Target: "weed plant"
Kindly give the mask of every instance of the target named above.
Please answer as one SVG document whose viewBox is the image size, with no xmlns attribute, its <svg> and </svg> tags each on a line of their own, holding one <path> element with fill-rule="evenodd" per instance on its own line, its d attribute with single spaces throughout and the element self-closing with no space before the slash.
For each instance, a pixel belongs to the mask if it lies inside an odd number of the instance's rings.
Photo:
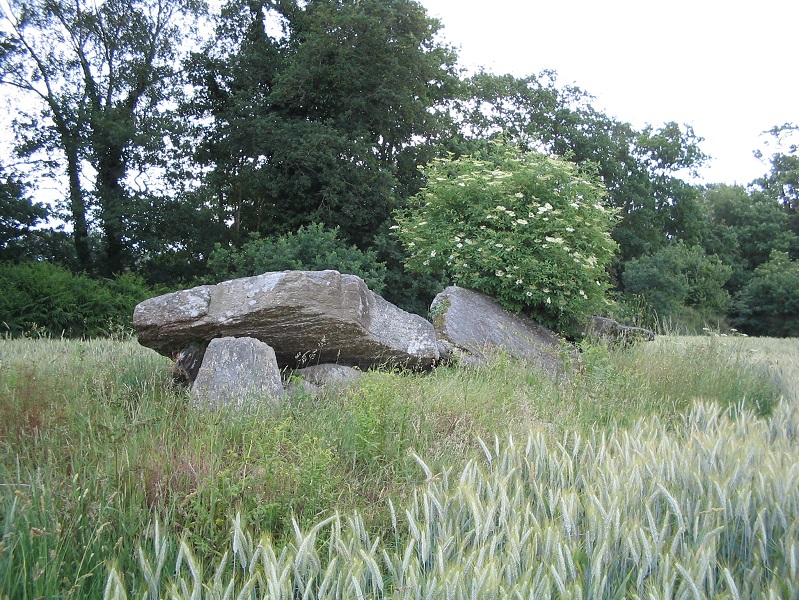
<svg viewBox="0 0 799 600">
<path fill-rule="evenodd" d="M 505 450 L 492 448 L 490 464 L 467 461 L 484 452 L 477 438 L 547 439 L 572 440 L 575 435 L 593 448 L 650 426 L 662 437 L 685 435 L 686 417 L 699 399 L 722 407 L 747 408 L 752 429 L 764 426 L 755 416 L 769 415 L 795 376 L 798 349 L 787 340 L 778 348 L 745 340 L 710 338 L 667 338 L 628 350 L 586 345 L 580 368 L 556 381 L 512 360 L 500 359 L 483 369 L 440 368 L 428 374 L 369 372 L 351 389 L 318 397 L 300 394 L 277 408 L 267 407 L 247 413 L 192 411 L 187 394 L 169 388 L 169 361 L 129 340 L 0 340 L 0 598 L 89 597 L 130 591 L 135 597 L 165 595 L 193 565 L 204 575 L 185 584 L 212 586 L 208 579 L 217 568 L 220 581 L 240 592 L 249 580 L 238 575 L 246 546 L 249 561 L 273 551 L 279 580 L 295 548 L 321 553 L 320 564 L 333 575 L 344 560 L 341 544 L 352 544 L 351 531 L 368 546 L 351 546 L 351 551 L 371 557 L 380 549 L 379 571 L 385 595 L 403 592 L 382 553 L 401 552 L 401 561 L 417 552 L 414 529 L 426 513 L 423 500 L 435 485 L 450 485 L 460 469 L 489 469 Z M 378 594 L 362 580 L 357 580 L 365 596 Z M 662 483 L 680 501 L 679 490 Z M 578 457 L 572 471 L 589 459 Z M 751 501 L 750 510 L 767 510 Z M 749 438 L 739 438 L 742 453 Z M 230 527 L 236 521 L 231 551 Z M 337 584 L 344 591 L 353 579 Z"/>
</svg>

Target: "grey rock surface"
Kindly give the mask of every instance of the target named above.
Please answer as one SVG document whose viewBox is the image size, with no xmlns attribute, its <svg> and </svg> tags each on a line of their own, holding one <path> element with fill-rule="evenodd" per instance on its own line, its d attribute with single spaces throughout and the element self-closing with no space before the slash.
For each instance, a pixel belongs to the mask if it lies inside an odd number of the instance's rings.
<svg viewBox="0 0 799 600">
<path fill-rule="evenodd" d="M 203 348 L 212 340 L 219 337 L 251 337 L 269 344 L 274 350 L 280 367 L 300 367 L 308 364 L 336 363 L 365 369 L 387 364 L 425 368 L 432 366 L 438 359 L 435 330 L 424 318 L 403 311 L 371 291 L 359 277 L 328 270 L 271 272 L 257 276 L 226 281 L 212 286 L 206 285 L 153 298 L 140 303 L 134 311 L 133 322 L 141 344 L 172 358 L 184 348 L 194 345 Z"/>
<path fill-rule="evenodd" d="M 283 390 L 280 372 L 273 349 L 266 344 L 255 339 L 246 337 L 240 338 L 224 337 L 212 340 L 206 349 L 202 364 L 192 387 L 192 396 L 195 406 L 214 409 L 224 406 L 232 406 L 236 408 L 245 408 L 266 402 L 277 405 L 283 394 Z"/>
<path fill-rule="evenodd" d="M 612 342 L 624 344 L 631 343 L 637 340 L 642 341 L 653 341 L 655 337 L 655 333 L 649 329 L 627 326 L 623 325 L 612 319 L 598 316 L 592 316 L 585 330 L 586 337 L 605 339 Z"/>
<path fill-rule="evenodd" d="M 357 381 L 362 376 L 363 372 L 348 366 L 333 364 L 320 364 L 298 369 L 293 373 L 301 377 L 306 381 L 318 386 L 324 386 L 328 385 L 337 386 L 344 386 L 349 385 Z"/>
<path fill-rule="evenodd" d="M 483 293 L 451 285 L 436 296 L 431 305 L 430 312 L 439 340 L 439 350 L 446 354 L 441 358 L 453 358 L 463 365 L 482 365 L 493 355 L 501 353 L 536 366 L 554 378 L 564 370 L 563 357 L 568 347 L 566 343 L 551 331 L 525 316 L 510 313 L 501 307 L 494 299 Z"/>
<path fill-rule="evenodd" d="M 292 374 L 299 377 L 298 381 L 293 380 L 287 391 L 292 391 L 290 386 L 298 385 L 305 391 L 315 395 L 323 394 L 327 391 L 339 391 L 354 384 L 363 375 L 362 371 L 348 366 L 333 364 L 321 364 L 295 370 Z"/>
</svg>

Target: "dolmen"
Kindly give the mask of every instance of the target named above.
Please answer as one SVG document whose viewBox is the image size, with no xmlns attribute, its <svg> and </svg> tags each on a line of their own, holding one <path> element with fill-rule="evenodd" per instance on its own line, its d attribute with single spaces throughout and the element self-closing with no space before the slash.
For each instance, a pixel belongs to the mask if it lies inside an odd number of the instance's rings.
<svg viewBox="0 0 799 600">
<path fill-rule="evenodd" d="M 530 318 L 505 311 L 495 300 L 483 293 L 451 285 L 435 297 L 430 309 L 430 320 L 402 310 L 371 291 L 360 277 L 333 271 L 282 271 L 195 287 L 146 300 L 134 308 L 133 323 L 140 343 L 174 360 L 173 380 L 191 387 L 195 405 L 213 408 L 226 405 L 244 407 L 253 402 L 279 403 L 284 394 L 283 373 L 294 373 L 306 392 L 321 393 L 327 385 L 340 389 L 356 380 L 364 370 L 379 368 L 429 369 L 441 363 L 477 369 L 499 355 L 523 362 L 554 379 L 572 370 L 578 360 L 575 348 Z M 588 335 L 625 340 L 654 338 L 651 331 L 625 327 L 609 319 L 594 317 L 586 330 Z"/>
<path fill-rule="evenodd" d="M 364 370 L 384 366 L 423 369 L 431 368 L 439 359 L 435 329 L 426 319 L 402 310 L 371 291 L 360 277 L 326 269 L 322 271 L 282 271 L 195 287 L 146 300 L 135 308 L 133 320 L 139 343 L 175 360 L 180 377 L 193 388 L 194 399 L 201 404 L 245 403 L 244 397 L 268 394 L 276 403 L 281 395 L 255 382 L 243 382 L 248 372 L 257 381 L 263 380 L 262 368 L 273 360 L 259 354 L 270 354 L 258 344 L 266 345 L 274 355 L 272 372 L 330 363 Z M 233 368 L 244 360 L 253 360 L 250 367 Z M 229 379 L 240 380 L 240 386 L 222 382 Z M 212 367 L 216 372 L 212 377 L 206 371 Z M 227 371 L 228 377 L 222 377 L 220 371 Z M 209 362 L 209 351 L 215 359 Z"/>
</svg>

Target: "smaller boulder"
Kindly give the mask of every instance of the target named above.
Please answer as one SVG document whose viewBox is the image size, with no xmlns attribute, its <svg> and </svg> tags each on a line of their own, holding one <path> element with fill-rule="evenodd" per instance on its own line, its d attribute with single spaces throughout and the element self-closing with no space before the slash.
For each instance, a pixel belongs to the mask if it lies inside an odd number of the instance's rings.
<svg viewBox="0 0 799 600">
<path fill-rule="evenodd" d="M 362 371 L 348 366 L 335 364 L 321 364 L 294 370 L 293 375 L 299 376 L 299 384 L 305 391 L 315 395 L 321 394 L 328 390 L 340 390 L 354 384 L 363 375 Z"/>
<path fill-rule="evenodd" d="M 361 377 L 362 373 L 360 370 L 345 365 L 331 364 L 320 364 L 295 370 L 294 374 L 315 385 L 322 386 L 330 385 L 337 386 L 344 386 L 349 385 L 355 382 Z"/>
<path fill-rule="evenodd" d="M 563 355 L 568 346 L 556 334 L 529 318 L 506 311 L 491 297 L 483 293 L 451 285 L 436 296 L 431 305 L 430 313 L 438 338 L 439 352 L 444 354 L 445 358 L 456 359 L 460 365 L 472 366 L 484 364 L 492 354 L 504 354 L 535 366 L 554 378 L 564 370 Z"/>
<path fill-rule="evenodd" d="M 202 363 L 192 388 L 192 395 L 195 406 L 214 409 L 224 406 L 231 406 L 241 409 L 252 407 L 258 403 L 266 402 L 277 405 L 282 397 L 283 389 L 279 369 L 274 350 L 266 344 L 253 338 L 245 337 L 240 338 L 224 337 L 211 340 L 206 349 Z"/>
<path fill-rule="evenodd" d="M 655 337 L 655 333 L 648 329 L 623 325 L 612 319 L 598 316 L 592 316 L 585 330 L 586 337 L 604 340 L 616 344 L 626 345 L 638 341 L 653 341 Z"/>
</svg>

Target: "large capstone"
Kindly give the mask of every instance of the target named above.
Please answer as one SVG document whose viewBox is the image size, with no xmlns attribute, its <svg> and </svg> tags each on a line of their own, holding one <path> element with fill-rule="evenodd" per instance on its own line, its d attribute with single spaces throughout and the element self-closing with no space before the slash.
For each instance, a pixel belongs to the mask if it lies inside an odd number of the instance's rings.
<svg viewBox="0 0 799 600">
<path fill-rule="evenodd" d="M 500 354 L 524 361 L 542 370 L 554 378 L 564 370 L 563 358 L 568 349 L 567 344 L 551 331 L 527 317 L 506 311 L 491 297 L 483 293 L 451 285 L 436 296 L 431 305 L 430 312 L 439 341 L 442 358 L 454 359 L 464 366 L 485 364 L 492 356 Z"/>
<path fill-rule="evenodd" d="M 428 368 L 438 360 L 436 335 L 432 325 L 421 317 L 405 312 L 371 291 L 360 277 L 327 271 L 282 271 L 206 285 L 153 298 L 140 303 L 134 311 L 133 322 L 141 344 L 173 359 L 190 346 L 205 348 L 211 340 L 221 337 L 251 337 L 266 343 L 273 348 L 280 367 L 300 367 L 311 364 L 332 363 L 367 368 L 388 365 Z"/>
</svg>

